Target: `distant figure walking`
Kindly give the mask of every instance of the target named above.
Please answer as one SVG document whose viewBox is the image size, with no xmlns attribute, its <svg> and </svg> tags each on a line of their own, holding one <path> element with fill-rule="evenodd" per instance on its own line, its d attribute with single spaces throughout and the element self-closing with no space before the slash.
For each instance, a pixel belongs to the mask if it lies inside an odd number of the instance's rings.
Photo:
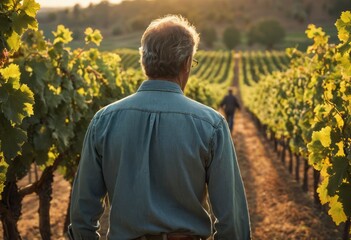
<svg viewBox="0 0 351 240">
<path fill-rule="evenodd" d="M 230 131 L 234 130 L 233 129 L 235 113 L 236 109 L 240 109 L 239 101 L 237 99 L 233 94 L 233 91 L 230 87 L 228 90 L 228 94 L 224 97 L 220 104 L 220 107 L 224 110 L 225 116 L 229 126 Z"/>
</svg>

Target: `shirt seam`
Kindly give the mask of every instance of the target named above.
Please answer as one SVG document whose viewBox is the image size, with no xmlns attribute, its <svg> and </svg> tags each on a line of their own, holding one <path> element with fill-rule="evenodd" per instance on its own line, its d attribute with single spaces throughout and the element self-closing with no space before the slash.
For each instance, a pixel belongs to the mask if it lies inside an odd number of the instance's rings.
<svg viewBox="0 0 351 240">
<path fill-rule="evenodd" d="M 185 94 L 181 91 L 176 89 L 173 90 L 169 89 L 158 89 L 154 88 L 152 89 L 140 89 L 136 92 L 143 92 L 147 91 L 156 92 L 154 91 L 161 92 L 170 92 L 179 94 L 183 95 Z"/>
<path fill-rule="evenodd" d="M 143 112 L 152 113 L 172 113 L 177 114 L 188 115 L 193 117 L 204 121 L 208 123 L 214 128 L 218 128 L 220 123 L 222 120 L 221 118 L 218 123 L 213 123 L 207 119 L 199 116 L 195 114 L 187 112 L 175 111 L 157 111 L 149 110 L 138 108 L 129 107 L 127 108 L 121 108 L 109 111 L 110 112 L 105 113 L 101 113 L 101 115 L 97 117 L 100 118 L 101 118 L 116 112 L 124 110 L 135 110 Z"/>
<path fill-rule="evenodd" d="M 209 155 L 209 160 L 206 164 L 206 181 L 208 181 L 207 171 L 210 166 L 211 165 L 213 160 L 214 146 L 214 138 L 217 131 L 219 130 L 220 126 L 224 119 L 222 118 L 220 118 L 220 119 L 216 125 L 214 126 L 212 135 L 211 136 L 209 143 L 209 151 L 210 157 Z"/>
</svg>

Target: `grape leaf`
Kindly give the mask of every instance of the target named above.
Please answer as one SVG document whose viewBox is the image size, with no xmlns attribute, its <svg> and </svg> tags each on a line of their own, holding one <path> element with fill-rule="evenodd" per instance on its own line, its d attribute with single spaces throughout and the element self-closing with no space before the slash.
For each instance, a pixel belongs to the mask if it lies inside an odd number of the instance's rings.
<svg viewBox="0 0 351 240">
<path fill-rule="evenodd" d="M 342 157 L 333 157 L 333 161 L 332 166 L 333 164 L 332 171 L 333 175 L 329 178 L 328 189 L 328 193 L 330 196 L 334 196 L 339 187 L 344 179 L 345 178 L 347 177 L 348 165 L 349 164 L 347 160 L 348 159 L 346 159 Z"/>
<path fill-rule="evenodd" d="M 103 37 L 102 36 L 100 31 L 98 30 L 94 30 L 91 28 L 87 28 L 85 31 L 85 36 L 86 34 L 85 41 L 87 44 L 91 42 L 97 45 L 98 46 L 99 46 L 101 42 Z"/>
<path fill-rule="evenodd" d="M 340 187 L 339 192 L 340 200 L 343 205 L 344 211 L 346 215 L 350 217 L 351 215 L 351 184 L 349 183 L 343 183 Z"/>
<path fill-rule="evenodd" d="M 21 10 L 23 10 L 28 16 L 32 17 L 36 17 L 37 12 L 40 8 L 40 4 L 37 3 L 33 0 L 24 0 L 23 4 L 22 5 Z"/>
<path fill-rule="evenodd" d="M 315 141 L 320 141 L 323 147 L 329 147 L 331 143 L 330 132 L 331 134 L 331 128 L 330 126 L 326 126 L 319 131 L 314 131 L 312 135 L 312 142 Z"/>
<path fill-rule="evenodd" d="M 323 205 L 330 201 L 330 195 L 329 197 L 327 188 L 328 184 L 328 180 L 329 180 L 328 178 L 324 178 L 321 184 L 318 186 L 317 191 L 318 194 L 322 205 Z"/>
<path fill-rule="evenodd" d="M 0 88 L 0 103 L 3 102 L 7 101 L 8 97 L 9 96 L 7 91 L 5 87 L 4 86 L 3 84 Z"/>
<path fill-rule="evenodd" d="M 345 157 L 343 156 L 345 156 L 344 147 L 344 143 L 345 142 L 341 141 L 337 143 L 336 144 L 338 148 L 338 151 L 335 156 Z"/>
<path fill-rule="evenodd" d="M 340 17 L 341 20 L 345 23 L 350 23 L 351 21 L 351 12 L 349 11 L 345 11 L 344 13 L 343 11 Z"/>
<path fill-rule="evenodd" d="M 8 164 L 6 163 L 2 152 L 0 152 L 0 201 L 2 196 L 1 194 L 4 188 L 5 184 L 4 184 L 6 180 L 6 174 L 8 166 Z M 0 147 L 1 149 L 1 144 Z"/>
<path fill-rule="evenodd" d="M 42 151 L 48 151 L 50 148 L 52 144 L 51 132 L 50 131 L 44 124 L 43 126 L 36 130 L 34 135 L 33 138 L 33 142 L 35 149 L 35 150 Z"/>
<path fill-rule="evenodd" d="M 22 35 L 24 31 L 28 29 L 32 29 L 34 30 L 38 29 L 38 23 L 36 19 L 26 14 L 18 14 L 13 16 L 13 28 L 15 32 L 19 35 Z"/>
<path fill-rule="evenodd" d="M 9 92 L 8 91 L 8 96 L 7 101 L 2 104 L 2 110 L 7 119 L 19 124 L 22 122 L 23 118 L 32 115 L 33 113 L 34 96 L 32 91 L 25 85 L 24 84 L 17 90 L 13 90 Z"/>
<path fill-rule="evenodd" d="M 343 207 L 341 203 L 338 200 L 338 196 L 332 197 L 329 203 L 330 208 L 328 212 L 329 216 L 330 214 L 334 222 L 338 225 L 342 222 L 344 222 L 348 219 L 347 218 L 344 211 L 343 212 Z"/>
<path fill-rule="evenodd" d="M 68 43 L 72 41 L 73 40 L 72 36 L 72 32 L 67 28 L 66 28 L 62 25 L 58 25 L 57 28 L 56 32 L 52 32 L 55 37 L 55 39 L 53 43 L 55 44 L 60 42 L 64 43 Z"/>
<path fill-rule="evenodd" d="M 0 126 L 2 130 L 0 133 L 1 147 L 1 151 L 4 155 L 6 160 L 11 160 L 15 157 L 20 154 L 21 148 L 21 147 L 27 139 L 26 132 L 19 128 L 13 127 L 7 119 L 0 115 Z"/>
<path fill-rule="evenodd" d="M 1 21 L 0 28 L 0 32 L 5 33 L 11 29 L 11 19 L 9 19 L 9 17 L 5 15 L 0 15 L 0 23 Z"/>
<path fill-rule="evenodd" d="M 20 40 L 20 35 L 18 35 L 14 30 L 11 35 L 7 40 L 7 43 L 10 49 L 9 50 L 10 52 L 14 52 L 18 50 L 20 46 L 21 41 Z"/>
<path fill-rule="evenodd" d="M 15 89 L 17 89 L 20 87 L 19 83 L 21 72 L 20 74 L 19 66 L 15 64 L 10 64 L 10 65 L 4 68 L 0 69 L 0 73 L 3 78 L 5 81 L 6 82 L 10 79 L 15 79 L 12 81 L 12 85 L 13 83 Z"/>
</svg>

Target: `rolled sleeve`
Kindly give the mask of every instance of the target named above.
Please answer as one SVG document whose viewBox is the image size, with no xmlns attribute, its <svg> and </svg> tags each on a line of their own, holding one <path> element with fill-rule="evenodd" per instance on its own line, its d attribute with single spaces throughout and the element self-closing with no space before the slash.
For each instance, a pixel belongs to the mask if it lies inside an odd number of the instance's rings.
<svg viewBox="0 0 351 240">
<path fill-rule="evenodd" d="M 95 126 L 96 118 L 90 124 L 86 133 L 83 145 L 81 157 L 77 174 L 75 178 L 72 190 L 72 195 L 70 209 L 70 216 L 71 222 L 70 229 L 74 239 L 99 239 L 100 235 L 97 231 L 100 227 L 99 220 L 104 210 L 104 199 L 106 195 L 106 188 L 102 172 L 101 161 L 102 160 L 97 151 L 95 145 Z"/>
<path fill-rule="evenodd" d="M 244 189 L 234 147 L 228 127 L 223 120 L 221 122 L 214 132 L 212 140 L 212 160 L 207 170 L 207 176 L 209 196 L 213 211 L 214 214 L 217 220 L 215 224 L 216 232 L 214 236 L 214 240 L 235 240 L 233 239 L 243 240 L 251 238 L 249 217 L 247 203 Z"/>
</svg>

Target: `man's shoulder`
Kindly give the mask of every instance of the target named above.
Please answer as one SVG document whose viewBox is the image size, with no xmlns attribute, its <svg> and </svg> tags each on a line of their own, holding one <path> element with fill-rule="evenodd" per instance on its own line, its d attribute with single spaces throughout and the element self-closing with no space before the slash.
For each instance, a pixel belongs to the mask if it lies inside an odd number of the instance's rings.
<svg viewBox="0 0 351 240">
<path fill-rule="evenodd" d="M 188 103 L 189 109 L 189 111 L 193 116 L 198 118 L 209 123 L 215 127 L 217 127 L 219 124 L 224 118 L 220 113 L 212 108 L 201 103 L 186 97 Z"/>
<path fill-rule="evenodd" d="M 131 95 L 126 97 L 109 104 L 100 109 L 95 115 L 95 118 L 98 118 L 103 117 L 112 113 L 116 112 L 121 109 L 125 107 L 131 100 L 134 94 Z"/>
</svg>

